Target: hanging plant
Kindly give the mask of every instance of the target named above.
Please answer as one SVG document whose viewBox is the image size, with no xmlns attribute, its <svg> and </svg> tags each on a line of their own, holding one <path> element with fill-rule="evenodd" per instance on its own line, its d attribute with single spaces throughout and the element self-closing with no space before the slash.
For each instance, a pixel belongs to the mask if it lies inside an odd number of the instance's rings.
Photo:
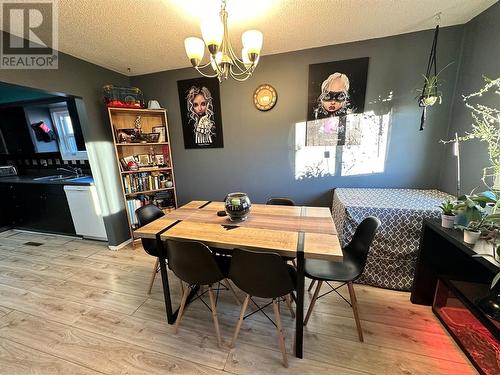
<svg viewBox="0 0 500 375">
<path fill-rule="evenodd" d="M 423 88 L 415 90 L 420 94 L 417 96 L 419 105 L 421 107 L 433 106 L 437 102 L 439 104 L 443 103 L 442 102 L 442 92 L 438 89 L 444 81 L 439 78 L 439 75 L 449 66 L 454 63 L 451 62 L 448 64 L 436 74 L 432 74 L 428 76 L 422 75 L 424 79 L 424 83 Z"/>
<path fill-rule="evenodd" d="M 439 30 L 439 25 L 436 25 L 434 36 L 428 62 L 426 74 L 423 75 L 424 81 L 424 86 L 416 91 L 420 93 L 417 97 L 419 107 L 422 107 L 422 112 L 420 126 L 420 131 L 423 131 L 426 118 L 426 113 L 427 107 L 433 106 L 437 101 L 440 105 L 442 101 L 442 92 L 438 89 L 441 83 L 438 75 L 451 64 L 451 63 L 446 66 L 437 73 L 437 65 L 436 61 L 437 57 L 437 45 Z M 436 15 L 436 19 L 438 22 L 440 18 L 440 14 Z"/>
</svg>

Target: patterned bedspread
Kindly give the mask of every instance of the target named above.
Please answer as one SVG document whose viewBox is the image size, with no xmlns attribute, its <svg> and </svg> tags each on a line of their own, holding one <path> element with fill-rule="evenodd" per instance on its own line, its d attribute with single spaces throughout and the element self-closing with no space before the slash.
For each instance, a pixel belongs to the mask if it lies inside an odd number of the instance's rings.
<svg viewBox="0 0 500 375">
<path fill-rule="evenodd" d="M 332 210 L 334 221 L 343 247 L 350 241 L 358 224 L 367 216 L 375 216 L 379 218 L 382 224 L 371 248 L 364 273 L 358 281 L 365 284 L 400 290 L 410 290 L 412 283 L 416 261 L 423 218 L 440 218 L 439 204 L 444 200 L 452 197 L 448 194 L 436 190 L 402 189 L 350 188 L 336 188 L 334 194 Z"/>
</svg>

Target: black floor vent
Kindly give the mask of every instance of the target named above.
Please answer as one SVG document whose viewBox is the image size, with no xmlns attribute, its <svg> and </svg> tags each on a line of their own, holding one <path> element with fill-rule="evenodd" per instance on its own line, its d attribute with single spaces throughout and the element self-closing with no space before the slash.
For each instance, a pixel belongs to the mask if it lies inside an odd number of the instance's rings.
<svg viewBox="0 0 500 375">
<path fill-rule="evenodd" d="M 24 245 L 37 247 L 43 245 L 43 243 L 35 242 L 30 242 L 32 241 L 24 243 Z"/>
</svg>

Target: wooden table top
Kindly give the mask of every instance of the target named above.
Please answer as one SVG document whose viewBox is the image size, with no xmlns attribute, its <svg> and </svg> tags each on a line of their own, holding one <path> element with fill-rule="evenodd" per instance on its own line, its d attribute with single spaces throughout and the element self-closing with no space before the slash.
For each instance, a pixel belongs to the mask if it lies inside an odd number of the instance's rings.
<svg viewBox="0 0 500 375">
<path fill-rule="evenodd" d="M 162 239 L 180 239 L 201 241 L 209 246 L 221 248 L 241 248 L 257 250 L 271 250 L 286 256 L 296 256 L 300 232 L 304 232 L 304 254 L 306 258 L 323 259 L 333 261 L 342 261 L 342 252 L 336 230 L 329 208 L 292 206 L 280 206 L 257 204 L 252 204 L 251 210 L 247 220 L 240 222 L 231 222 L 227 216 L 223 217 L 216 216 L 217 211 L 224 210 L 224 202 L 193 201 L 171 212 L 134 232 L 134 236 L 138 238 L 156 238 L 157 233 L 174 223 L 175 225 L 160 235 Z"/>
</svg>

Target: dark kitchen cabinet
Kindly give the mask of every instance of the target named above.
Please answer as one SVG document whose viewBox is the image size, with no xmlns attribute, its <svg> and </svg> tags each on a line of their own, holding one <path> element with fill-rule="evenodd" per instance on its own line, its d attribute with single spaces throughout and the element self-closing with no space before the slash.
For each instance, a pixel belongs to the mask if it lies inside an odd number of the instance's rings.
<svg viewBox="0 0 500 375">
<path fill-rule="evenodd" d="M 12 225 L 13 219 L 14 206 L 12 198 L 14 186 L 9 184 L 0 184 L 0 227 L 7 227 Z"/>
<path fill-rule="evenodd" d="M 0 108 L 0 128 L 5 146 L 6 146 L 8 154 L 17 155 L 30 154 L 34 153 L 34 146 L 29 133 L 25 113 L 23 107 L 7 107 L 5 108 Z"/>
<path fill-rule="evenodd" d="M 7 184 L 1 187 L 12 186 L 7 192 L 11 202 L 11 211 L 10 220 L 11 226 L 18 228 L 53 233 L 74 235 L 76 234 L 65 194 L 63 189 L 63 185 L 37 184 Z"/>
</svg>

